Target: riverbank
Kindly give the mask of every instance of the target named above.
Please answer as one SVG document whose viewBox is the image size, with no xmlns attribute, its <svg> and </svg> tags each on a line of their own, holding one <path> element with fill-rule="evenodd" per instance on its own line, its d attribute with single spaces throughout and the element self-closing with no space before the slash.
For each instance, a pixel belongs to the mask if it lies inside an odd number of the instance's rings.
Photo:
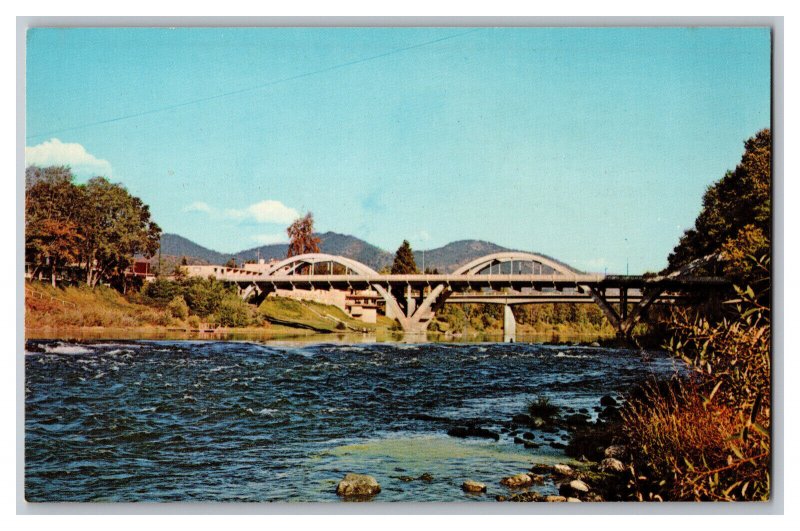
<svg viewBox="0 0 800 531">
<path fill-rule="evenodd" d="M 48 284 L 34 282 L 25 284 L 25 321 L 26 337 L 30 339 L 163 339 L 248 340 L 265 341 L 290 338 L 305 340 L 315 337 L 326 341 L 331 337 L 368 335 L 376 341 L 502 342 L 503 338 L 502 324 L 480 329 L 468 325 L 458 330 L 439 330 L 438 326 L 432 326 L 426 334 L 412 336 L 403 334 L 395 321 L 379 315 L 376 324 L 366 323 L 352 318 L 336 307 L 308 301 L 269 297 L 258 306 L 249 307 L 251 326 L 224 327 L 217 324 L 213 315 L 202 318 L 192 315 L 177 317 L 168 308 L 151 303 L 137 294 L 126 296 L 102 285 L 92 289 L 85 287 L 54 288 Z M 582 323 L 536 324 L 518 324 L 515 340 L 537 343 L 617 346 L 613 330 L 608 326 L 595 327 Z"/>
</svg>

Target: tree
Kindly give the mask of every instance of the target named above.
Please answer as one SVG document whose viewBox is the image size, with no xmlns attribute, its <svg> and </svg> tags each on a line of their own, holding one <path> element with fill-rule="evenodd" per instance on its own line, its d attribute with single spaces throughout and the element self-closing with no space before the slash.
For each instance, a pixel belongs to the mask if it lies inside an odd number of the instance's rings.
<svg viewBox="0 0 800 531">
<path fill-rule="evenodd" d="M 232 268 L 236 268 L 237 266 L 235 257 L 231 257 L 225 264 L 225 267 Z"/>
<path fill-rule="evenodd" d="M 287 256 L 290 257 L 308 253 L 319 253 L 320 251 L 318 244 L 321 240 L 314 235 L 314 221 L 312 212 L 308 212 L 304 217 L 296 219 L 287 229 L 287 233 L 290 239 Z"/>
<path fill-rule="evenodd" d="M 25 209 L 26 261 L 30 266 L 31 277 L 46 269 L 50 272 L 52 285 L 56 285 L 57 270 L 78 260 L 84 237 L 80 230 L 80 220 L 82 215 L 83 197 L 82 191 L 72 183 L 73 177 L 68 167 L 58 167 L 40 168 L 32 166 L 26 169 Z"/>
<path fill-rule="evenodd" d="M 733 171 L 728 171 L 723 178 L 708 188 L 703 198 L 703 206 L 693 228 L 686 231 L 669 257 L 669 268 L 673 270 L 698 258 L 723 251 L 718 265 L 705 269 L 707 274 L 724 274 L 740 285 L 745 285 L 753 282 L 753 273 L 748 256 L 758 257 L 769 254 L 771 247 L 771 133 L 769 129 L 764 129 L 745 142 L 745 150 L 740 162 Z"/>
<path fill-rule="evenodd" d="M 391 274 L 416 274 L 418 271 L 412 250 L 408 241 L 404 240 L 400 247 L 397 249 L 391 269 Z"/>
<path fill-rule="evenodd" d="M 85 207 L 82 222 L 85 233 L 82 254 L 85 267 L 87 285 L 94 287 L 101 279 L 109 280 L 124 274 L 124 270 L 131 265 L 134 255 L 141 254 L 148 258 L 152 257 L 159 248 L 161 231 L 160 227 L 150 219 L 149 207 L 137 197 L 130 195 L 122 185 L 111 183 L 103 177 L 96 177 L 89 180 L 85 187 Z"/>
</svg>

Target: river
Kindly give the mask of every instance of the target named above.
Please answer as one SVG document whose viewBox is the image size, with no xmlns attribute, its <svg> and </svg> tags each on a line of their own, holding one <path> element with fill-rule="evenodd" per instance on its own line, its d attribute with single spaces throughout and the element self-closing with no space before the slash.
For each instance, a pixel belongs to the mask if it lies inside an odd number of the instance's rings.
<svg viewBox="0 0 800 531">
<path fill-rule="evenodd" d="M 312 344 L 229 341 L 83 341 L 31 340 L 26 343 L 25 407 L 26 493 L 27 501 L 339 501 L 334 488 L 346 472 L 374 475 L 383 489 L 375 501 L 494 501 L 494 495 L 509 493 L 499 479 L 528 470 L 533 463 L 570 463 L 559 445 L 566 443 L 567 432 L 533 431 L 538 448 L 524 448 L 508 433 L 507 422 L 534 398 L 547 397 L 565 413 L 584 412 L 596 419 L 602 395 L 617 396 L 651 374 L 673 374 L 679 367 L 663 353 L 650 353 L 646 362 L 638 350 L 517 343 L 412 343 Z M 499 440 L 447 436 L 448 428 L 472 421 L 501 435 Z M 465 494 L 459 486 L 468 478 L 488 484 L 488 494 Z M 544 485 L 538 492 L 555 494 L 555 487 Z"/>
</svg>

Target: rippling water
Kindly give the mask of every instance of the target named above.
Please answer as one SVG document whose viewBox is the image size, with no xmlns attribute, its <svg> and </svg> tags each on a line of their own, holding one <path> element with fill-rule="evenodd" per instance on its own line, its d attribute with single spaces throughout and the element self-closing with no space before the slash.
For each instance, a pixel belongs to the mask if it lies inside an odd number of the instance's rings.
<svg viewBox="0 0 800 531">
<path fill-rule="evenodd" d="M 565 433 L 534 433 L 540 449 L 524 449 L 504 433 L 499 440 L 449 438 L 449 427 L 471 420 L 496 432 L 533 397 L 546 396 L 562 407 L 597 414 L 600 396 L 618 393 L 649 374 L 675 372 L 673 361 L 657 354 L 645 364 L 636 350 L 515 344 L 429 344 L 285 345 L 232 342 L 144 341 L 67 343 L 55 341 L 29 341 L 26 346 L 26 500 L 40 501 L 336 501 L 335 486 L 347 471 L 374 475 L 383 488 L 376 501 L 487 501 L 506 490 L 497 483 L 502 477 L 527 470 L 533 462 L 569 462 L 550 442 L 564 442 Z M 489 495 L 467 495 L 459 489 L 465 478 L 489 484 Z M 411 480 L 425 473 L 432 475 L 433 481 Z"/>
</svg>

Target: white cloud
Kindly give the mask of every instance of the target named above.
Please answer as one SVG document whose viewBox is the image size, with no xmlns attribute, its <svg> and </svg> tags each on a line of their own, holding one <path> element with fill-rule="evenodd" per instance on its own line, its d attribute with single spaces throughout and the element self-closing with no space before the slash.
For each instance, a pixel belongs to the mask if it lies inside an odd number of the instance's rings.
<svg viewBox="0 0 800 531">
<path fill-rule="evenodd" d="M 71 167 L 73 174 L 86 177 L 101 176 L 111 177 L 111 164 L 106 160 L 100 159 L 89 153 L 80 143 L 62 143 L 57 137 L 34 146 L 25 148 L 26 166 L 33 165 L 42 167 L 66 165 Z"/>
<path fill-rule="evenodd" d="M 196 201 L 185 207 L 183 209 L 184 212 L 197 212 L 212 213 L 212 208 L 208 204 L 202 201 Z"/>
<path fill-rule="evenodd" d="M 288 236 L 284 233 L 274 233 L 272 234 L 260 234 L 252 236 L 252 240 L 253 240 L 260 244 L 264 245 L 268 245 L 278 243 L 284 243 L 288 241 Z"/>
<path fill-rule="evenodd" d="M 289 224 L 293 222 L 296 218 L 300 217 L 299 213 L 294 209 L 285 205 L 279 201 L 275 200 L 264 200 L 242 209 L 227 209 L 224 216 L 238 220 L 253 220 L 259 223 Z"/>
</svg>

